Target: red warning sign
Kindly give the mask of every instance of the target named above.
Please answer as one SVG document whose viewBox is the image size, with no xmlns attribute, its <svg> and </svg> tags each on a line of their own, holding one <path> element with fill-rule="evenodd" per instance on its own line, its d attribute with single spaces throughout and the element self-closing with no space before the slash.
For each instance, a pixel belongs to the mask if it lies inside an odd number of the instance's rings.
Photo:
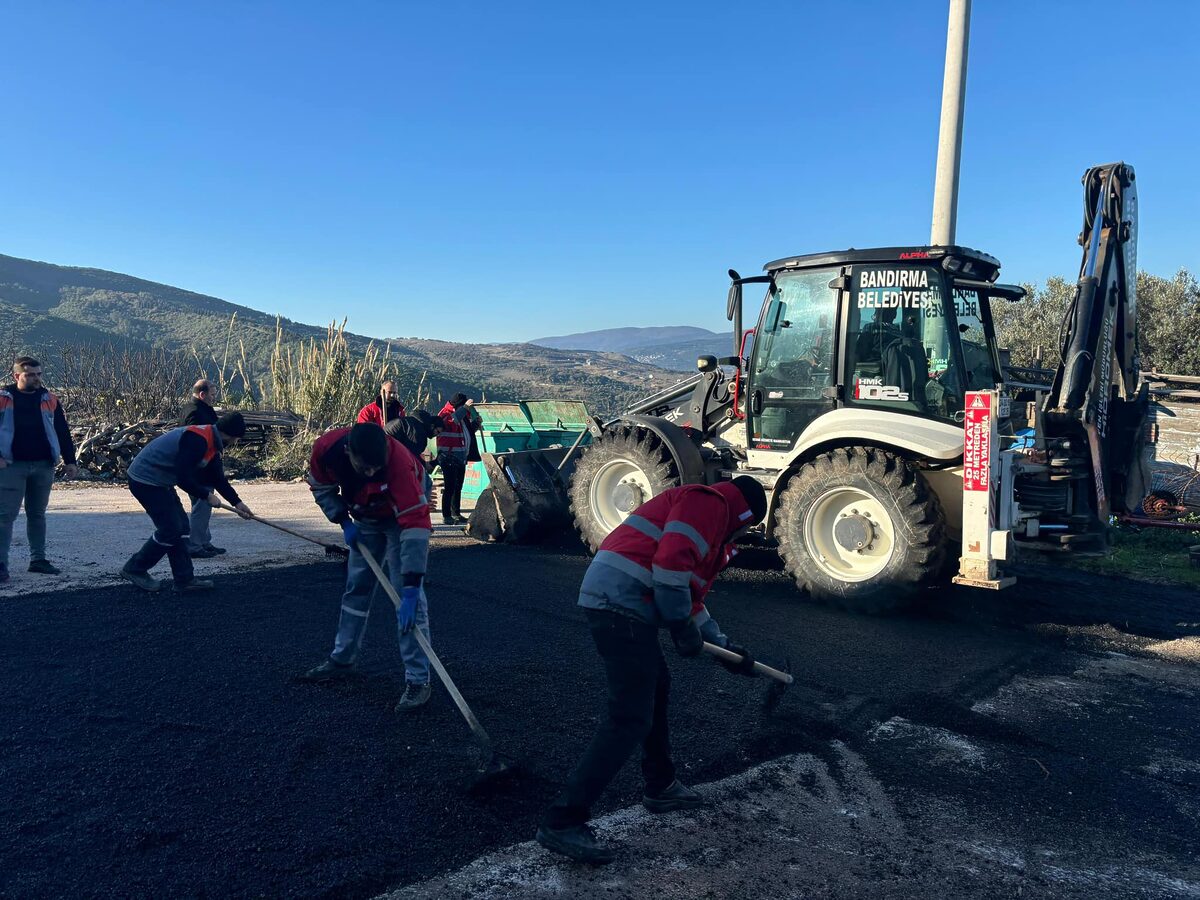
<svg viewBox="0 0 1200 900">
<path fill-rule="evenodd" d="M 964 470 L 963 474 L 965 491 L 988 491 L 990 484 L 992 413 L 990 392 L 967 392 L 966 397 L 966 405 L 964 425 Z"/>
</svg>

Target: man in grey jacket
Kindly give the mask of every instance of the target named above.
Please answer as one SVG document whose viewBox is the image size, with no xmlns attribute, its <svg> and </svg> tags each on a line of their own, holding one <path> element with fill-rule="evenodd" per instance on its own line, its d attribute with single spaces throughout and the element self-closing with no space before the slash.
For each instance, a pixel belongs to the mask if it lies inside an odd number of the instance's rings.
<svg viewBox="0 0 1200 900">
<path fill-rule="evenodd" d="M 42 370 L 40 362 L 32 357 L 23 356 L 16 359 L 13 366 L 14 383 L 0 388 L 0 584 L 9 581 L 8 561 L 13 525 L 24 503 L 30 552 L 29 572 L 54 575 L 61 571 L 46 559 L 46 513 L 57 464 L 60 458 L 66 462 L 64 477 L 70 479 L 77 475 L 74 446 L 60 402 L 41 384 Z"/>
</svg>

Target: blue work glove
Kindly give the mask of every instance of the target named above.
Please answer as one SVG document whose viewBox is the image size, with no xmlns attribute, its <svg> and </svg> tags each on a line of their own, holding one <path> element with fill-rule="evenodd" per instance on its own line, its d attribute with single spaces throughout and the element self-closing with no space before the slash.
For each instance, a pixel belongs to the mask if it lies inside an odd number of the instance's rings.
<svg viewBox="0 0 1200 900">
<path fill-rule="evenodd" d="M 416 586 L 407 587 L 402 587 L 401 596 L 401 605 L 396 609 L 397 620 L 401 634 L 408 634 L 414 628 L 417 607 L 421 594 L 421 588 Z"/>
<path fill-rule="evenodd" d="M 342 528 L 346 545 L 352 548 L 355 546 L 359 535 L 359 529 L 357 525 L 348 519 L 340 524 Z"/>
</svg>

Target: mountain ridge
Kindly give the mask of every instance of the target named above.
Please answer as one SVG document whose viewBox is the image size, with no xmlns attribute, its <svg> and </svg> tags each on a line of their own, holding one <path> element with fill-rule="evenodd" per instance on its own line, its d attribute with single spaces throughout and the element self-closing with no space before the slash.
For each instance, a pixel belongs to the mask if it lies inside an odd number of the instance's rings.
<svg viewBox="0 0 1200 900">
<path fill-rule="evenodd" d="M 51 360 L 74 345 L 112 344 L 193 353 L 205 359 L 220 355 L 236 314 L 235 341 L 245 346 L 250 364 L 264 370 L 275 345 L 277 323 L 286 342 L 326 338 L 327 326 L 309 325 L 219 298 L 103 269 L 59 265 L 0 254 L 0 313 L 10 325 L 0 342 L 0 352 L 28 352 Z M 468 344 L 419 338 L 382 339 L 345 332 L 351 351 L 361 353 L 370 344 L 389 345 L 398 373 L 415 381 L 423 371 L 435 397 L 462 391 L 491 399 L 526 399 L 536 393 L 546 398 L 583 399 L 597 413 L 617 413 L 632 401 L 676 379 L 674 373 L 613 353 L 578 352 L 525 344 Z"/>
</svg>

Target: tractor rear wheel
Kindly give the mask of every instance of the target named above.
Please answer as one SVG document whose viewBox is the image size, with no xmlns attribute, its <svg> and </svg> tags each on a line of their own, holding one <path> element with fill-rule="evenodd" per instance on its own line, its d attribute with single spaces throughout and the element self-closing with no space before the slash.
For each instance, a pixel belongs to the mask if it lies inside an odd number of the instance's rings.
<svg viewBox="0 0 1200 900">
<path fill-rule="evenodd" d="M 812 597 L 851 611 L 878 615 L 909 605 L 919 589 L 937 582 L 946 554 L 946 525 L 941 505 L 920 472 L 904 458 L 878 448 L 850 447 L 821 455 L 802 467 L 781 495 L 775 530 L 786 569 Z"/>
<path fill-rule="evenodd" d="M 606 537 L 636 509 L 654 496 L 681 483 L 679 472 L 669 448 L 651 431 L 622 424 L 606 432 L 583 451 L 576 465 L 569 488 L 570 506 L 578 532 L 593 554 Z"/>
</svg>

